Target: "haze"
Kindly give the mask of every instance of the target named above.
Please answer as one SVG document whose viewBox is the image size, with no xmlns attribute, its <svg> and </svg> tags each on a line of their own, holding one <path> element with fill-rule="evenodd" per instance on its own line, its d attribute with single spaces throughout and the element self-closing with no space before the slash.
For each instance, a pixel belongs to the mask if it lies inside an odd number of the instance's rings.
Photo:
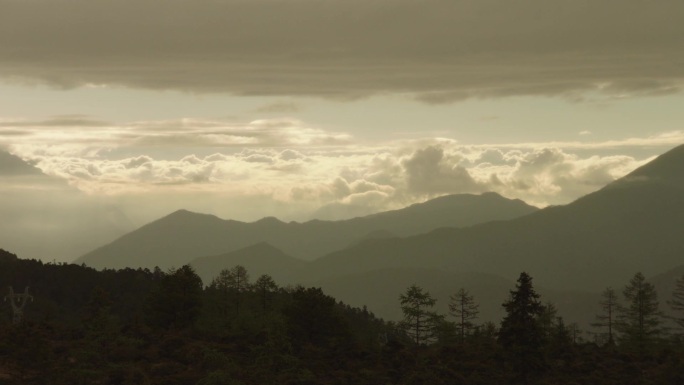
<svg viewBox="0 0 684 385">
<path fill-rule="evenodd" d="M 541 207 L 568 203 L 623 176 L 684 141 L 684 92 L 684 50 L 684 3 L 678 0 L 600 0 L 354 1 L 327 0 L 173 1 L 69 0 L 0 0 L 0 243 L 21 256 L 68 261 L 143 224 L 181 208 L 246 221 L 272 215 L 284 220 L 341 219 L 402 207 L 447 194 L 494 192 Z"/>
</svg>

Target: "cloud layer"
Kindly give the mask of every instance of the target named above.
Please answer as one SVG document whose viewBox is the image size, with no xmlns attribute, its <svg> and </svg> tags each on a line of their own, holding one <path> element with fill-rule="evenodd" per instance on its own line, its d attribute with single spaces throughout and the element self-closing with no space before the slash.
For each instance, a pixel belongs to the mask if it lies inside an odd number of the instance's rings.
<svg viewBox="0 0 684 385">
<path fill-rule="evenodd" d="M 273 214 L 290 219 L 307 219 L 306 215 L 319 209 L 318 214 L 332 219 L 396 208 L 441 195 L 493 191 L 537 205 L 563 204 L 596 190 L 651 159 L 627 155 L 630 148 L 653 148 L 653 155 L 684 142 L 684 132 L 671 132 L 648 138 L 632 138 L 608 142 L 528 143 L 489 145 L 463 145 L 454 140 L 435 138 L 370 144 L 362 144 L 344 132 L 332 132 L 292 119 L 261 120 L 242 124 L 215 120 L 190 119 L 135 122 L 120 125 L 107 123 L 81 116 L 49 118 L 43 121 L 7 120 L 0 122 L 0 142 L 47 174 L 69 182 L 72 186 L 92 196 L 104 197 L 138 207 L 149 204 L 150 219 L 182 207 L 240 219 L 252 219 Z M 8 163 L 5 169 L 14 171 L 17 165 Z M 227 201 L 241 201 L 241 206 L 229 205 Z"/>
<path fill-rule="evenodd" d="M 597 93 L 613 97 L 666 94 L 680 91 L 684 77 L 684 51 L 680 48 L 684 33 L 684 3 L 679 0 L 518 0 L 429 0 L 417 2 L 410 0 L 232 0 L 164 1 L 163 6 L 152 0 L 0 0 L 0 74 L 6 80 L 22 82 L 46 82 L 62 88 L 89 85 L 116 85 L 152 89 L 170 89 L 194 92 L 228 92 L 240 95 L 302 95 L 346 99 L 382 93 L 408 94 L 432 104 L 477 97 L 499 97 L 513 95 L 559 95 L 577 100 Z"/>
</svg>

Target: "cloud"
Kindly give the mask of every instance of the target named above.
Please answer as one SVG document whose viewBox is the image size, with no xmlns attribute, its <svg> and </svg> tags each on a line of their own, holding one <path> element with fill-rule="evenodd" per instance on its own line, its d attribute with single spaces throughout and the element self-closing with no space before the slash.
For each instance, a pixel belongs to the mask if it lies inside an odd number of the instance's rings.
<svg viewBox="0 0 684 385">
<path fill-rule="evenodd" d="M 684 75 L 681 37 L 684 32 L 684 4 L 679 0 L 601 0 L 597 1 L 555 0 L 482 0 L 478 1 L 410 0 L 299 0 L 293 1 L 259 0 L 252 1 L 230 0 L 165 1 L 163 8 L 154 0 L 101 0 L 89 2 L 60 0 L 0 0 L 0 73 L 6 81 L 51 84 L 57 87 L 114 86 L 199 92 L 227 92 L 239 95 L 311 96 L 347 99 L 382 93 L 408 94 L 427 103 L 445 103 L 474 97 L 483 98 L 519 95 L 555 95 L 578 101 L 597 94 L 613 98 L 681 92 Z M 270 106 L 281 110 L 293 106 Z"/>
<path fill-rule="evenodd" d="M 10 145 L 16 148 L 28 148 L 37 146 L 41 149 L 28 150 L 35 155 L 39 153 L 46 156 L 63 155 L 83 155 L 83 153 L 123 147 L 154 147 L 159 148 L 186 147 L 209 148 L 280 147 L 296 148 L 300 146 L 338 146 L 348 144 L 352 138 L 349 134 L 337 132 L 329 132 L 310 126 L 299 120 L 286 118 L 264 119 L 243 123 L 237 123 L 218 120 L 196 119 L 186 119 L 147 121 L 137 121 L 121 124 L 107 123 L 85 117 L 79 118 L 56 117 L 41 121 L 9 120 L 0 121 L 0 144 Z"/>
<path fill-rule="evenodd" d="M 19 120 L 21 119 L 9 120 L 10 119 L 0 120 L 0 127 L 56 127 L 60 129 L 63 129 L 71 127 L 77 128 L 84 127 L 99 127 L 108 125 L 108 123 L 90 118 L 84 115 L 57 115 L 44 120 L 37 121 Z"/>
<path fill-rule="evenodd" d="M 0 143 L 41 171 L 91 196 L 121 199 L 148 197 L 156 209 L 149 210 L 163 216 L 162 206 L 170 211 L 189 205 L 181 197 L 189 197 L 195 207 L 222 211 L 228 218 L 238 214 L 238 208 L 222 209 L 227 199 L 245 199 L 253 203 L 253 212 L 239 211 L 242 220 L 261 215 L 288 215 L 290 219 L 306 219 L 306 214 L 326 206 L 328 217 L 368 213 L 397 208 L 441 195 L 493 191 L 539 205 L 563 204 L 596 190 L 631 171 L 655 155 L 684 141 L 684 131 L 671 131 L 648 137 L 606 141 L 490 144 L 468 145 L 449 138 L 427 138 L 371 144 L 359 143 L 345 133 L 327 131 L 294 119 L 272 119 L 241 123 L 203 119 L 187 119 L 98 124 L 78 130 L 49 123 L 56 119 L 50 118 L 16 125 L 5 122 L 0 131 L 25 130 L 26 134 L 20 138 L 0 136 Z M 16 172 L 11 162 L 0 162 L 0 173 Z M 78 117 L 79 122 L 99 121 L 88 117 Z M 277 205 L 278 213 L 265 212 Z M 637 149 L 640 157 L 628 155 Z M 24 171 L 31 169 L 21 162 Z"/>
<path fill-rule="evenodd" d="M 301 111 L 302 107 L 298 104 L 293 102 L 277 102 L 273 103 L 259 107 L 255 111 L 259 113 L 274 114 L 293 113 Z"/>
<path fill-rule="evenodd" d="M 424 193 L 430 196 L 437 194 L 483 192 L 483 187 L 474 180 L 466 169 L 459 164 L 460 159 L 456 158 L 452 159 L 445 158 L 443 149 L 432 146 L 417 150 L 410 158 L 403 162 L 406 173 L 408 190 L 415 193 Z"/>
</svg>

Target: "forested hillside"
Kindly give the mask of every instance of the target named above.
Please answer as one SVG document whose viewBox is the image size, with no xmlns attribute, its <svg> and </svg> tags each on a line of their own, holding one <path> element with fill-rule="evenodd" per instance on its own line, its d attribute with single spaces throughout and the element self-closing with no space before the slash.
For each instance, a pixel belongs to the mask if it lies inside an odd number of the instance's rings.
<svg viewBox="0 0 684 385">
<path fill-rule="evenodd" d="M 403 314 L 401 322 L 384 322 L 367 309 L 352 308 L 339 302 L 318 288 L 280 287 L 267 273 L 253 278 L 242 265 L 220 271 L 207 286 L 188 264 L 172 271 L 129 269 L 97 271 L 83 266 L 24 260 L 0 249 L 0 286 L 16 289 L 0 311 L 0 383 L 7 384 L 455 384 L 491 384 L 514 383 L 541 384 L 678 384 L 684 382 L 684 348 L 677 329 L 665 330 L 654 288 L 638 273 L 624 287 L 602 301 L 594 330 L 582 330 L 556 313 L 555 305 L 537 295 L 530 276 L 524 273 L 503 297 L 504 318 L 496 322 L 484 322 L 479 315 L 480 301 L 465 288 L 453 294 L 446 314 L 435 311 L 435 300 L 430 293 L 415 284 L 396 293 L 396 306 Z M 23 318 L 13 320 L 11 301 L 18 305 L 26 299 Z M 684 300 L 684 280 L 680 280 L 674 293 Z M 651 306 L 642 312 L 633 308 L 638 300 Z M 30 298 L 22 297 L 27 285 Z M 640 327 L 640 317 L 649 321 Z"/>
</svg>

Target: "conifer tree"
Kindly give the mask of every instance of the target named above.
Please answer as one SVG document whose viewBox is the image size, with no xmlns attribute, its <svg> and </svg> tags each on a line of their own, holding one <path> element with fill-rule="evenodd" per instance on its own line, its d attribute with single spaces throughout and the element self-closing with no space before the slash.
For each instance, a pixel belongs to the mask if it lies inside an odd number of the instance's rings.
<svg viewBox="0 0 684 385">
<path fill-rule="evenodd" d="M 414 284 L 409 287 L 405 294 L 400 295 L 400 301 L 401 307 L 404 317 L 400 325 L 417 345 L 428 343 L 435 337 L 436 328 L 442 318 L 434 312 L 430 310 L 436 304 L 436 300 L 426 291 Z"/>
<path fill-rule="evenodd" d="M 650 344 L 652 344 L 662 331 L 661 326 L 661 320 L 662 314 L 658 308 L 657 294 L 653 285 L 647 282 L 643 274 L 639 272 L 633 277 L 625 288 L 623 292 L 626 304 L 620 308 L 619 321 L 618 325 L 622 335 L 622 341 L 626 346 L 635 348 L 642 354 Z"/>
<path fill-rule="evenodd" d="M 250 288 L 249 281 L 249 275 L 245 267 L 237 265 L 230 269 L 223 269 L 219 274 L 212 282 L 210 286 L 221 291 L 223 298 L 223 307 L 225 315 L 227 315 L 227 304 L 231 295 L 234 297 L 234 302 L 236 314 L 239 315 L 240 309 L 240 297 L 241 293 L 246 291 Z"/>
<path fill-rule="evenodd" d="M 538 318 L 542 331 L 543 335 L 548 341 L 556 330 L 555 329 L 556 324 L 558 319 L 558 312 L 556 306 L 552 302 L 548 301 L 543 306 L 542 311 Z"/>
<path fill-rule="evenodd" d="M 451 313 L 456 319 L 456 326 L 460 334 L 460 338 L 461 342 L 464 342 L 466 336 L 475 326 L 472 320 L 477 319 L 479 312 L 479 305 L 474 300 L 473 296 L 462 287 L 456 294 L 450 297 L 449 309 Z"/>
<path fill-rule="evenodd" d="M 507 353 L 508 360 L 512 365 L 514 371 L 518 377 L 517 380 L 527 382 L 532 375 L 544 368 L 544 359 L 542 351 L 544 338 L 542 329 L 538 320 L 543 312 L 544 308 L 540 301 L 540 296 L 533 290 L 532 279 L 527 273 L 523 272 L 518 279 L 516 289 L 510 292 L 510 298 L 502 305 L 507 313 L 501 324 L 499 332 L 498 341 Z"/>
<path fill-rule="evenodd" d="M 676 282 L 676 284 L 672 294 L 672 299 L 668 303 L 672 309 L 682 315 L 674 318 L 677 323 L 682 327 L 684 327 L 684 314 L 680 313 L 684 313 L 684 274 Z"/>
<path fill-rule="evenodd" d="M 254 288 L 258 293 L 261 298 L 262 305 L 262 309 L 265 314 L 267 310 L 271 294 L 279 288 L 271 276 L 267 274 L 263 274 L 255 281 Z"/>
<path fill-rule="evenodd" d="M 185 265 L 178 269 L 171 269 L 161 280 L 159 289 L 150 296 L 150 304 L 151 310 L 150 319 L 154 326 L 159 326 L 167 328 L 178 328 L 180 329 L 192 326 L 199 315 L 202 303 L 202 281 L 191 266 Z"/>
<path fill-rule="evenodd" d="M 603 313 L 596 316 L 597 322 L 591 324 L 593 327 L 606 328 L 607 332 L 607 339 L 606 343 L 611 346 L 615 344 L 614 333 L 617 312 L 619 308 L 619 304 L 617 295 L 612 287 L 609 287 L 604 290 L 600 304 Z"/>
</svg>

